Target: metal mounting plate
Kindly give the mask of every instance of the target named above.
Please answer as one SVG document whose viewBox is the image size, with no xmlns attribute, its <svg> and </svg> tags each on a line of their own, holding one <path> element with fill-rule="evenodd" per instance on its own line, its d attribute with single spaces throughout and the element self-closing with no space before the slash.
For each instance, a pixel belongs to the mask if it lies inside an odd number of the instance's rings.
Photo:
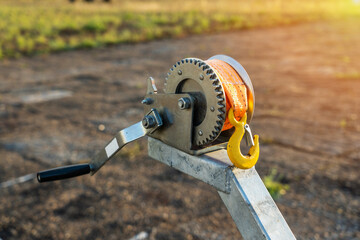
<svg viewBox="0 0 360 240">
<path fill-rule="evenodd" d="M 215 140 L 213 145 L 207 146 L 203 148 L 193 145 L 193 135 L 196 129 L 193 128 L 193 119 L 194 103 L 191 94 L 186 93 L 182 94 L 174 94 L 170 93 L 160 94 L 161 93 L 154 94 L 150 93 L 145 96 L 146 103 L 144 106 L 144 112 L 146 113 L 152 109 L 156 109 L 162 118 L 163 123 L 162 127 L 158 129 L 154 132 L 146 134 L 171 146 L 193 155 L 199 155 L 221 149 L 226 149 L 228 137 L 219 137 L 220 141 Z M 178 105 L 178 100 L 181 98 L 188 98 L 190 101 L 190 106 L 186 109 L 180 109 Z"/>
<path fill-rule="evenodd" d="M 149 104 L 144 104 L 144 112 L 146 113 L 154 108 L 158 111 L 161 117 L 163 122 L 163 126 L 156 131 L 147 135 L 157 139 L 158 139 L 167 144 L 181 150 L 188 152 L 192 147 L 192 131 L 193 107 L 192 97 L 188 94 L 159 94 L 147 94 L 144 98 L 149 100 Z M 180 109 L 178 105 L 178 100 L 181 98 L 189 98 L 191 102 L 189 109 Z"/>
</svg>

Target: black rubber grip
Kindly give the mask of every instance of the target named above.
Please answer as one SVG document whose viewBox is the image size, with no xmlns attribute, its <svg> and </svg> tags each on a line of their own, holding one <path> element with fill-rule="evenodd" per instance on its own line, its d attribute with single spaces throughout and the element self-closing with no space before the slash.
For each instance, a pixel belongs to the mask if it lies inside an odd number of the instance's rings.
<svg viewBox="0 0 360 240">
<path fill-rule="evenodd" d="M 80 164 L 76 165 L 71 165 L 47 170 L 37 173 L 37 176 L 38 182 L 45 182 L 59 180 L 75 177 L 90 173 L 91 169 L 89 164 Z"/>
</svg>

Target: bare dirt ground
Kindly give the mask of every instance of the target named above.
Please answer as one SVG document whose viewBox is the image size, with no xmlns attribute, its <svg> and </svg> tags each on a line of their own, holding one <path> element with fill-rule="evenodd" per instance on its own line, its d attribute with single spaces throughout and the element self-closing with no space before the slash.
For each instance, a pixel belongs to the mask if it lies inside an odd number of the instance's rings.
<svg viewBox="0 0 360 240">
<path fill-rule="evenodd" d="M 360 190 L 360 80 L 358 74 L 360 70 L 360 18 L 333 22 L 323 22 L 268 29 L 260 29 L 186 38 L 177 40 L 166 40 L 87 51 L 76 51 L 0 62 L 0 182 L 44 169 L 70 163 L 85 162 L 119 130 L 142 119 L 142 107 L 140 103 L 146 90 L 145 80 L 149 76 L 155 77 L 159 88 L 171 64 L 185 57 L 207 58 L 220 53 L 230 55 L 244 65 L 253 81 L 256 93 L 256 110 L 252 125 L 253 132 L 261 135 L 261 155 L 257 168 L 261 176 L 265 176 L 273 169 L 277 169 L 282 182 L 289 184 L 290 190 L 276 202 L 298 239 L 360 239 Z M 0 189 L 0 239 L 128 239 L 144 230 L 151 239 L 237 239 L 241 237 L 215 190 L 196 180 L 178 172 L 147 157 L 146 139 L 124 147 L 121 153 L 93 177 L 85 176 L 69 180 L 38 185 L 35 180 Z M 98 130 L 102 123 L 106 130 Z M 46 98 L 57 98 L 46 102 Z"/>
</svg>

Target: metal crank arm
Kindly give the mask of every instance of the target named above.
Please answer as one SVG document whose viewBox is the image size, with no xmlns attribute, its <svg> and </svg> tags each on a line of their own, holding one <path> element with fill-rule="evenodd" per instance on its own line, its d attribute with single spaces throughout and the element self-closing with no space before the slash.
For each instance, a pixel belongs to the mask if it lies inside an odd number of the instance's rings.
<svg viewBox="0 0 360 240">
<path fill-rule="evenodd" d="M 71 165 L 66 166 L 47 170 L 37 173 L 37 178 L 39 182 L 44 182 L 64 179 L 78 176 L 91 173 L 89 174 L 93 175 L 124 146 L 128 143 L 138 139 L 144 136 L 157 130 L 163 124 L 160 116 L 156 109 L 151 109 L 151 111 L 144 117 L 142 121 L 137 123 L 118 132 L 114 138 L 87 164 L 83 164 Z"/>
<path fill-rule="evenodd" d="M 124 146 L 128 143 L 138 139 L 148 134 L 153 132 L 163 124 L 160 117 L 156 110 L 153 109 L 142 121 L 135 124 L 118 132 L 114 138 L 107 144 L 105 148 L 104 148 L 92 159 L 90 163 L 91 169 L 91 175 L 95 174 L 104 164 Z"/>
</svg>

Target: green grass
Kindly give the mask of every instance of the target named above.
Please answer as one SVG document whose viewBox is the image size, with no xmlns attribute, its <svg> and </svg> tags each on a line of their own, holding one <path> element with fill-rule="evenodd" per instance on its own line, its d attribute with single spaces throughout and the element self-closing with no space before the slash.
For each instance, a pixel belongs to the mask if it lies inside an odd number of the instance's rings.
<svg viewBox="0 0 360 240">
<path fill-rule="evenodd" d="M 348 0 L 320 0 L 316 1 L 304 0 L 252 0 L 238 1 L 228 0 L 224 1 L 206 0 L 192 1 L 188 0 L 178 1 L 153 0 L 147 1 L 114 1 L 110 4 L 106 4 L 99 1 L 94 3 L 87 3 L 79 2 L 72 4 L 65 0 L 26 0 L 8 1 L 0 0 L 0 58 L 18 57 L 24 55 L 29 55 L 80 48 L 91 48 L 123 43 L 140 42 L 163 38 L 175 38 L 195 34 L 207 33 L 259 27 L 266 27 L 312 21 L 320 19 L 334 19 L 346 16 L 360 16 L 360 7 Z"/>
<path fill-rule="evenodd" d="M 272 169 L 269 175 L 265 176 L 263 180 L 265 185 L 268 190 L 270 194 L 275 200 L 280 198 L 283 195 L 287 193 L 285 192 L 289 189 L 289 185 L 281 183 L 281 180 L 282 176 L 279 176 L 276 169 Z"/>
</svg>

